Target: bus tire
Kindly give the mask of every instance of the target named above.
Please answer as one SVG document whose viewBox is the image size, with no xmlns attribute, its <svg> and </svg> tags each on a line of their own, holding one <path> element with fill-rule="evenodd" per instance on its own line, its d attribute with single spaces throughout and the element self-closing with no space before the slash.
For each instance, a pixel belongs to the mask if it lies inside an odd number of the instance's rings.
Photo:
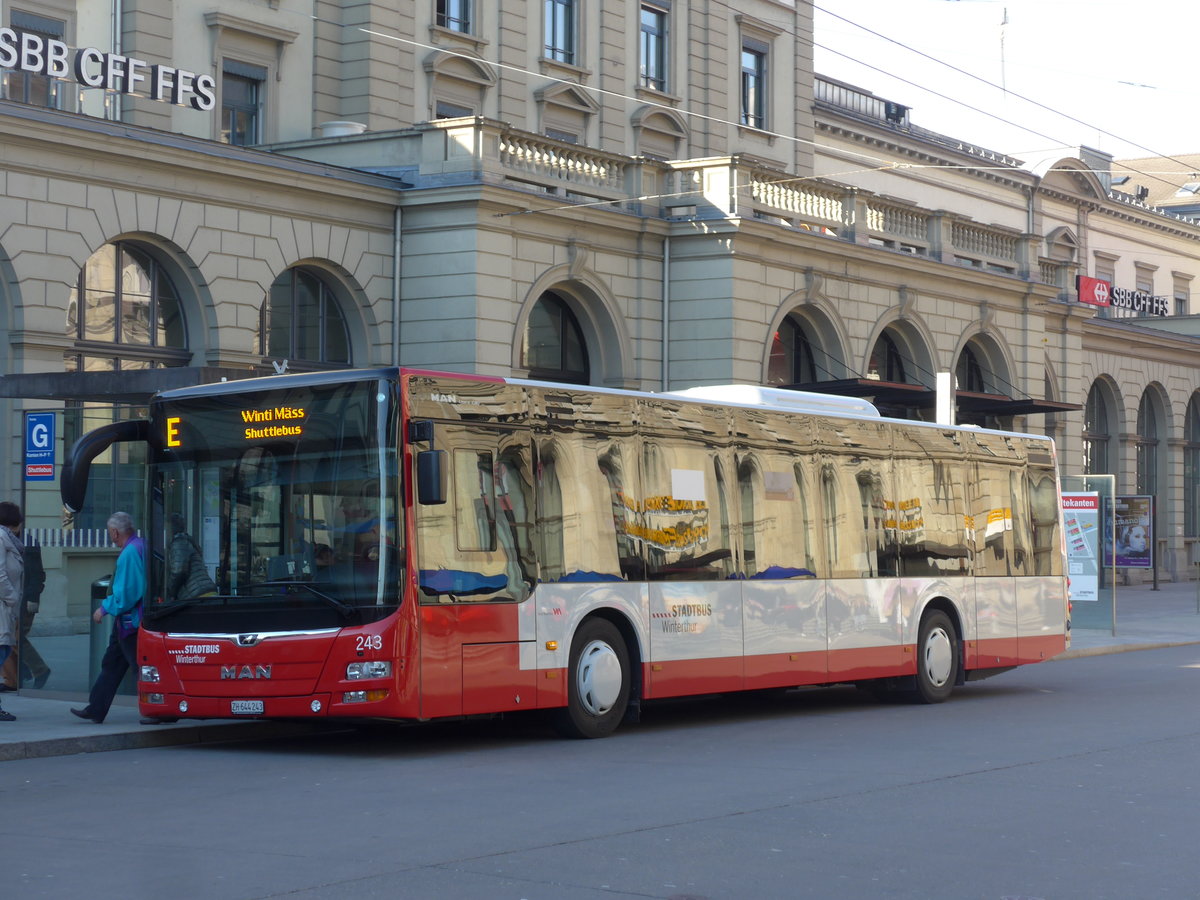
<svg viewBox="0 0 1200 900">
<path fill-rule="evenodd" d="M 940 610 L 931 610 L 921 619 L 917 647 L 916 691 L 913 698 L 918 702 L 930 704 L 943 702 L 949 697 L 957 680 L 960 657 L 956 630 L 948 615 Z"/>
<path fill-rule="evenodd" d="M 592 618 L 585 621 L 577 631 L 572 642 L 568 670 L 568 706 L 556 712 L 555 725 L 563 736 L 573 738 L 599 738 L 611 735 L 626 714 L 631 690 L 631 676 L 628 650 L 618 628 L 606 619 Z"/>
</svg>

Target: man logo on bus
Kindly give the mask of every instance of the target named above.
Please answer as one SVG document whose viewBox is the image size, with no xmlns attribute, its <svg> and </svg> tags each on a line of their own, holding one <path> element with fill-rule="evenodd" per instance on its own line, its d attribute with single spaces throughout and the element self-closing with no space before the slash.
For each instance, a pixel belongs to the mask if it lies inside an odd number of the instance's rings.
<svg viewBox="0 0 1200 900">
<path fill-rule="evenodd" d="M 270 679 L 272 666 L 268 665 L 243 665 L 239 667 L 234 665 L 220 667 L 220 680 L 265 679 Z"/>
</svg>

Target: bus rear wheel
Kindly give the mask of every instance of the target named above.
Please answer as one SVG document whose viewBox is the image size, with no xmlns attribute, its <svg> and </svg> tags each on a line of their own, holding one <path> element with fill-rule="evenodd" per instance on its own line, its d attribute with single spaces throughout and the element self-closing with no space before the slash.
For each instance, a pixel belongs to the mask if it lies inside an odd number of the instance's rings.
<svg viewBox="0 0 1200 900">
<path fill-rule="evenodd" d="M 918 652 L 915 699 L 923 703 L 941 703 L 949 697 L 957 680 L 959 665 L 959 651 L 956 631 L 949 617 L 941 610 L 933 610 L 926 614 L 922 620 L 919 632 L 917 647 Z"/>
<path fill-rule="evenodd" d="M 560 733 L 570 738 L 599 738 L 611 734 L 620 723 L 627 710 L 631 688 L 630 662 L 627 647 L 617 627 L 607 620 L 594 618 L 583 622 L 572 641 L 568 671 L 568 705 L 556 713 L 555 724 Z"/>
</svg>

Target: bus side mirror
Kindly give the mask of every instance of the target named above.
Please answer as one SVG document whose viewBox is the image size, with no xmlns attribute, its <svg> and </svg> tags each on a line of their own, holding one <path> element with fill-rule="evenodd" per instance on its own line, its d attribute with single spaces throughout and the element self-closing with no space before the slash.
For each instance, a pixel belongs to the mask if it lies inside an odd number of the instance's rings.
<svg viewBox="0 0 1200 900">
<path fill-rule="evenodd" d="M 80 512 L 84 504 L 91 463 L 95 457 L 107 450 L 112 444 L 122 442 L 148 442 L 150 420 L 126 420 L 102 426 L 86 434 L 77 440 L 65 458 L 60 481 L 60 493 L 64 506 L 72 513 Z"/>
<path fill-rule="evenodd" d="M 418 502 L 423 505 L 439 505 L 445 503 L 447 491 L 445 458 L 447 452 L 443 450 L 425 450 L 417 453 L 417 492 Z"/>
</svg>

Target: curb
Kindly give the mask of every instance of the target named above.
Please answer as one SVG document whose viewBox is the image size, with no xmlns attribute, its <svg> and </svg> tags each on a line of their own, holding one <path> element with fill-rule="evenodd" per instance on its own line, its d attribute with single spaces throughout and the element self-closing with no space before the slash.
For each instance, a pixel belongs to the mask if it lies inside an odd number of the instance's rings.
<svg viewBox="0 0 1200 900">
<path fill-rule="evenodd" d="M 318 724 L 286 721 L 273 722 L 215 724 L 177 727 L 147 726 L 141 731 L 24 741 L 0 744 L 0 762 L 14 760 L 40 758 L 119 750 L 241 741 L 288 737 L 303 737 L 331 730 Z"/>
<path fill-rule="evenodd" d="M 1068 650 L 1054 657 L 1050 661 L 1057 661 L 1136 651 L 1159 649 L 1181 646 L 1191 646 L 1200 644 L 1200 640 L 1169 640 L 1165 641 L 1108 645 L 1086 648 L 1081 648 Z"/>
</svg>

